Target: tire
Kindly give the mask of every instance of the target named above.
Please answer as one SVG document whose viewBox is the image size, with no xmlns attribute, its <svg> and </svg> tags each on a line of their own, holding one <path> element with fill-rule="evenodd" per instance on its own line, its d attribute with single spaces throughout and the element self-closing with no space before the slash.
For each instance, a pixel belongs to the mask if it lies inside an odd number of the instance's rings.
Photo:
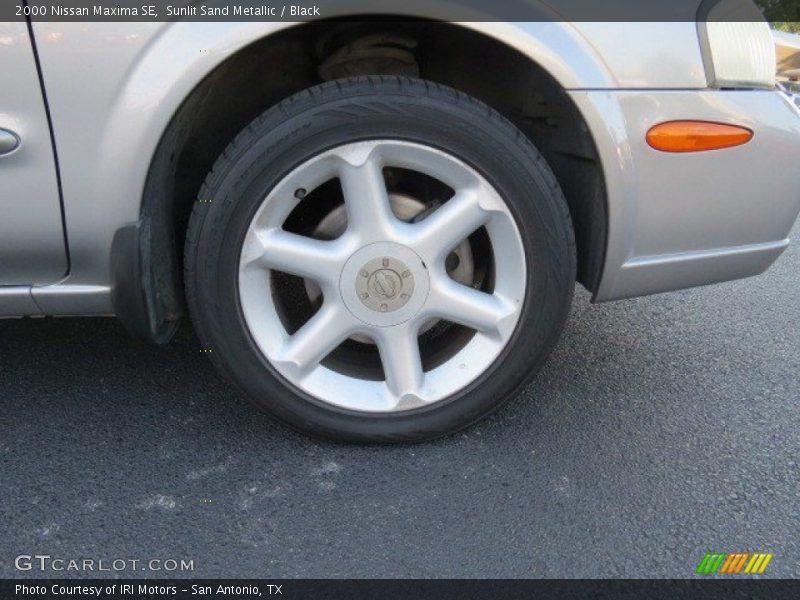
<svg viewBox="0 0 800 600">
<path fill-rule="evenodd" d="M 393 442 L 431 439 L 465 428 L 492 413 L 531 380 L 558 340 L 569 312 L 575 279 L 575 245 L 568 208 L 553 173 L 529 140 L 507 120 L 481 102 L 452 89 L 423 80 L 383 76 L 337 80 L 302 91 L 265 112 L 236 137 L 215 164 L 202 188 L 190 219 L 185 249 L 186 299 L 198 337 L 214 364 L 275 420 L 313 436 L 349 442 Z M 296 188 L 297 181 L 312 180 L 334 164 L 340 187 Z M 344 233 L 319 235 L 334 213 L 347 216 Z M 472 222 L 459 207 L 482 225 L 453 248 L 443 246 Z M 312 214 L 341 193 L 344 202 L 321 218 Z M 347 338 L 324 358 L 306 358 L 324 352 L 345 334 Z M 412 198 L 393 189 L 392 185 L 412 187 Z M 460 268 L 468 271 L 460 285 L 452 285 Z M 398 206 L 417 215 L 399 220 Z M 308 309 L 307 320 L 287 314 Z M 383 225 L 397 237 L 381 238 Z M 385 191 L 395 217 L 385 211 Z M 361 189 L 376 192 L 362 202 Z M 432 196 L 453 194 L 443 202 Z M 368 173 L 385 175 L 379 181 Z"/>
</svg>

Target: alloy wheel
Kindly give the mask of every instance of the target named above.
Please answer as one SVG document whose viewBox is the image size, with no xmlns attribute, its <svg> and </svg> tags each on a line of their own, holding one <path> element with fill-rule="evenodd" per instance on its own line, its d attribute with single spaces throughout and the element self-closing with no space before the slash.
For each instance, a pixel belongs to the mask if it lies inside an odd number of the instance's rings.
<svg viewBox="0 0 800 600">
<path fill-rule="evenodd" d="M 324 403 L 359 412 L 392 413 L 432 405 L 467 387 L 491 366 L 511 339 L 521 314 L 526 287 L 525 255 L 520 233 L 509 208 L 497 191 L 479 172 L 456 157 L 429 146 L 400 140 L 371 140 L 342 145 L 314 156 L 283 177 L 257 208 L 243 242 L 239 264 L 238 300 L 251 337 L 266 360 L 292 385 Z M 450 191 L 445 199 L 433 202 L 428 197 L 402 201 L 406 196 L 389 188 L 387 172 L 393 169 L 420 174 Z M 322 216 L 316 190 L 331 188 L 333 181 L 342 201 Z M 343 211 L 346 217 L 342 227 L 326 229 L 321 223 L 336 221 L 332 211 Z M 303 229 L 288 226 L 293 221 L 313 221 Z M 290 315 L 301 305 L 308 305 L 303 317 Z M 474 256 L 483 268 L 464 267 Z M 301 286 L 283 285 L 293 277 Z"/>
</svg>

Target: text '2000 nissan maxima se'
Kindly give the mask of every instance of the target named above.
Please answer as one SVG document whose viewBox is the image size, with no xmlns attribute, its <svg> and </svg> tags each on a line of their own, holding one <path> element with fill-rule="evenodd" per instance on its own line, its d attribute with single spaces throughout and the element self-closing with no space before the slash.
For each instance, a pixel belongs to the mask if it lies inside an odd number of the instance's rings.
<svg viewBox="0 0 800 600">
<path fill-rule="evenodd" d="M 273 21 L 64 22 L 35 15 L 0 25 L 2 73 L 0 124 L 0 315 L 116 315 L 129 330 L 156 343 L 167 343 L 187 312 L 209 358 L 259 406 L 287 425 L 314 435 L 350 441 L 399 441 L 431 438 L 466 427 L 492 412 L 530 380 L 556 344 L 568 314 L 576 280 L 601 302 L 758 275 L 783 252 L 800 207 L 800 113 L 776 87 L 774 44 L 766 21 L 722 19 L 743 0 L 696 1 L 704 18 L 683 22 L 435 22 L 418 13 L 415 19 L 335 19 L 293 23 Z"/>
</svg>

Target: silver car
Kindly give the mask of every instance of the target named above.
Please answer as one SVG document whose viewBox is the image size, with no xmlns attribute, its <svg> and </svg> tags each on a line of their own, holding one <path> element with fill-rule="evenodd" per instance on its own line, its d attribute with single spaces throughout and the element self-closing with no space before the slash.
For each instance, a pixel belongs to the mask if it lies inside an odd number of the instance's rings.
<svg viewBox="0 0 800 600">
<path fill-rule="evenodd" d="M 133 333 L 160 345 L 169 342 L 182 319 L 190 317 L 204 355 L 276 420 L 313 435 L 351 441 L 424 440 L 466 427 L 491 413 L 529 381 L 555 346 L 567 318 L 576 280 L 602 302 L 758 275 L 787 248 L 787 237 L 800 209 L 800 111 L 776 86 L 774 44 L 766 22 L 717 20 L 655 23 L 359 21 L 352 19 L 305 22 L 59 22 L 34 16 L 0 25 L 0 316 L 114 315 Z"/>
</svg>

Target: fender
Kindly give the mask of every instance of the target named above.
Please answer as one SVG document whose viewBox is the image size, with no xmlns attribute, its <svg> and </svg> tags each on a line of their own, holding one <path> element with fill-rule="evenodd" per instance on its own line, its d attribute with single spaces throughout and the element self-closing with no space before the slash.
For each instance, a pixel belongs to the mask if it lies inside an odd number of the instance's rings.
<svg viewBox="0 0 800 600">
<path fill-rule="evenodd" d="M 170 22 L 112 24 L 36 23 L 36 37 L 59 39 L 59 47 L 45 45 L 42 60 L 62 165 L 67 231 L 73 264 L 69 277 L 58 285 L 35 289 L 34 295 L 48 314 L 59 314 L 61 292 L 70 291 L 73 302 L 83 289 L 89 295 L 83 304 L 90 313 L 119 313 L 112 302 L 112 286 L 131 287 L 118 281 L 129 271 L 117 267 L 112 277 L 112 243 L 116 230 L 138 223 L 139 233 L 159 236 L 158 228 L 145 224 L 144 191 L 160 143 L 178 111 L 200 82 L 235 53 L 255 42 L 299 24 L 258 22 L 210 23 Z M 545 70 L 565 89 L 593 89 L 615 87 L 615 81 L 598 53 L 571 24 L 561 21 L 519 23 L 458 23 L 463 27 L 495 39 L 525 55 Z M 107 59 L 103 65 L 83 65 L 86 49 L 100 44 L 110 47 Z M 169 319 L 177 318 L 178 284 L 165 294 Z M 150 324 L 136 329 L 163 340 L 164 335 L 152 335 L 159 317 L 152 314 L 137 321 Z M 148 256 L 142 256 L 131 264 L 152 265 Z M 145 272 L 133 276 L 140 281 L 154 280 Z M 124 265 L 128 262 L 115 259 L 115 265 Z M 117 249 L 130 247 L 118 241 Z M 153 306 L 152 298 L 141 305 Z M 121 237 L 129 242 L 135 236 Z M 152 288 L 145 295 L 155 294 Z"/>
</svg>

